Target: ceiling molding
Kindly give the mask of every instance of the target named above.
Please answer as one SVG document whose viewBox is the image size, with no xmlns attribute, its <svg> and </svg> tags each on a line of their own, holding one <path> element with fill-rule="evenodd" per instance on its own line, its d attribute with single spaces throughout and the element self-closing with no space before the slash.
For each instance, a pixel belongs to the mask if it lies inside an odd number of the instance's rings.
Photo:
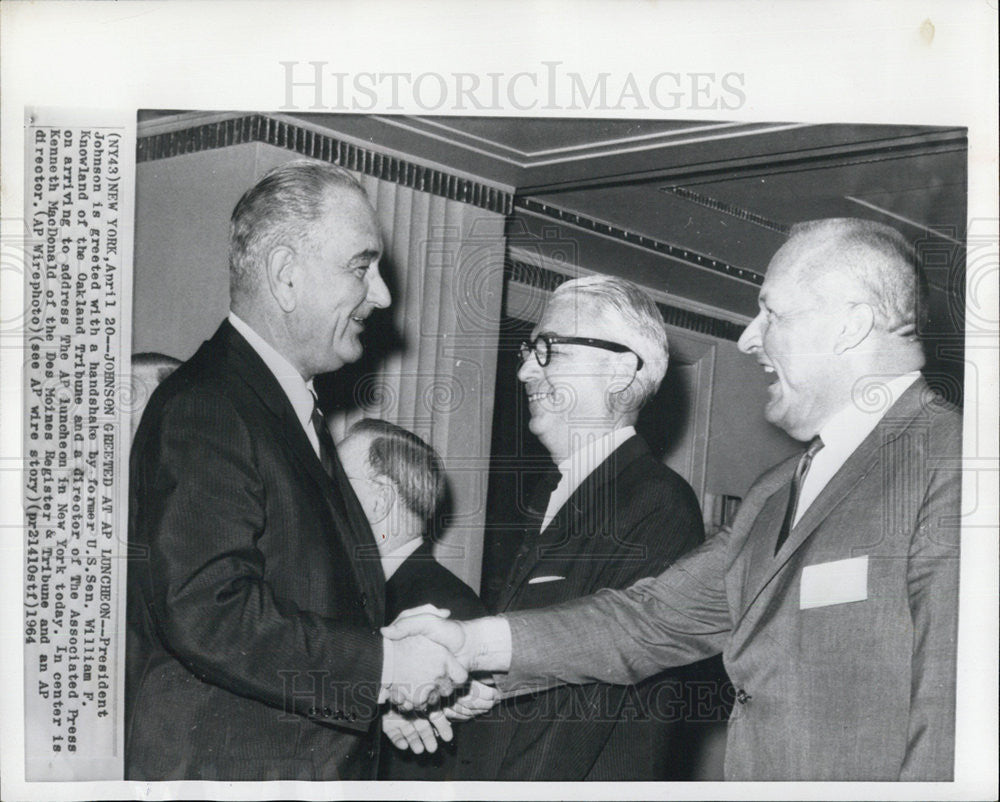
<svg viewBox="0 0 1000 802">
<path fill-rule="evenodd" d="M 752 318 L 724 308 L 695 301 L 675 294 L 640 283 L 644 290 L 660 304 L 679 308 L 709 317 L 730 322 L 742 328 L 749 324 Z M 595 270 L 561 260 L 554 259 L 530 247 L 513 244 L 508 249 L 510 258 L 515 261 L 536 265 L 550 272 L 571 278 L 593 275 L 609 275 L 606 271 Z"/>
<path fill-rule="evenodd" d="M 516 209 L 538 216 L 553 219 L 565 224 L 668 258 L 681 262 L 687 265 L 714 272 L 732 279 L 740 280 L 752 285 L 761 286 L 765 276 L 749 268 L 742 267 L 642 234 L 540 201 L 529 197 L 515 196 L 514 205 Z"/>
<path fill-rule="evenodd" d="M 137 123 L 137 134 L 139 138 L 185 130 L 198 126 L 247 116 L 251 112 L 213 112 L 179 111 L 175 113 L 161 113 L 151 119 L 142 120 Z M 143 115 L 143 110 L 139 110 L 139 115 Z"/>
<path fill-rule="evenodd" d="M 642 134 L 531 152 L 518 149 L 489 138 L 467 133 L 438 120 L 416 117 L 397 117 L 372 115 L 374 119 L 384 124 L 405 130 L 411 133 L 498 160 L 518 169 L 527 169 L 616 156 L 625 154 L 742 137 L 809 127 L 809 123 L 742 123 L 728 122 L 689 127 L 680 130 Z"/>
<path fill-rule="evenodd" d="M 967 150 L 966 129 L 950 129 L 921 134 L 839 145 L 703 162 L 695 162 L 679 166 L 553 183 L 520 187 L 517 193 L 525 195 L 544 195 L 658 182 L 687 186 L 726 179 L 743 179 L 882 161 L 948 152 Z"/>
<path fill-rule="evenodd" d="M 941 231 L 922 224 L 909 218 L 890 211 L 889 210 L 863 199 L 851 196 L 844 196 L 846 200 L 878 213 L 896 221 L 901 222 L 918 229 L 933 236 L 940 238 L 964 248 L 965 244 L 963 241 L 956 239 Z"/>
<path fill-rule="evenodd" d="M 158 133 L 146 133 L 137 139 L 136 162 L 140 163 L 253 142 L 264 143 L 346 168 L 365 175 L 504 215 L 510 214 L 513 208 L 513 196 L 510 192 L 473 179 L 353 143 L 324 129 L 264 114 L 249 114 L 241 116 L 223 115 L 220 119 L 213 115 L 207 122 L 189 116 L 188 121 L 201 123 L 186 127 L 176 127 L 176 119 Z"/>
<path fill-rule="evenodd" d="M 360 137 L 332 127 L 295 116 L 291 116 L 279 113 L 270 113 L 266 116 L 315 132 L 320 135 L 334 136 L 338 139 L 363 149 L 374 149 L 381 153 L 433 170 L 438 170 L 464 179 L 489 185 L 505 192 L 512 193 L 516 190 L 513 185 L 488 179 L 483 176 L 463 170 L 454 164 L 439 160 L 421 157 L 411 152 L 388 146 L 372 137 Z"/>
<path fill-rule="evenodd" d="M 745 209 L 723 201 L 696 193 L 682 186 L 662 187 L 661 191 L 672 194 L 682 199 L 703 207 L 786 236 L 790 233 L 791 226 L 785 223 L 775 221 Z"/>
<path fill-rule="evenodd" d="M 533 151 L 526 151 L 515 148 L 495 140 L 470 134 L 433 118 L 418 118 L 422 124 L 451 132 L 454 138 L 453 144 L 458 144 L 457 140 L 465 139 L 489 145 L 499 151 L 505 151 L 526 160 L 534 159 L 545 156 L 590 150 L 611 150 L 618 145 L 625 145 L 644 141 L 673 138 L 696 132 L 711 131 L 748 126 L 748 123 L 730 122 L 712 123 L 701 126 L 694 126 L 673 131 L 661 131 L 627 137 L 621 137 L 555 148 L 551 148 Z M 377 117 L 382 121 L 392 123 L 392 118 Z M 409 127 L 413 132 L 420 129 Z"/>
</svg>

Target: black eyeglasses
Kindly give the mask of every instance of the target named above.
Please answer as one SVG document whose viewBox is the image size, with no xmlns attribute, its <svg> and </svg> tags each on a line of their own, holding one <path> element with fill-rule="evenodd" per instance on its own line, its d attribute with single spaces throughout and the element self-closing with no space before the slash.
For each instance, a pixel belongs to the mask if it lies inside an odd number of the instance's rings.
<svg viewBox="0 0 1000 802">
<path fill-rule="evenodd" d="M 525 341 L 520 344 L 519 357 L 523 364 L 533 352 L 540 367 L 546 367 L 550 362 L 553 345 L 564 344 L 581 345 L 598 348 L 618 353 L 632 353 L 637 359 L 636 371 L 641 370 L 644 364 L 642 358 L 630 348 L 624 345 L 600 339 L 579 337 L 565 337 L 543 333 L 530 342 Z"/>
</svg>

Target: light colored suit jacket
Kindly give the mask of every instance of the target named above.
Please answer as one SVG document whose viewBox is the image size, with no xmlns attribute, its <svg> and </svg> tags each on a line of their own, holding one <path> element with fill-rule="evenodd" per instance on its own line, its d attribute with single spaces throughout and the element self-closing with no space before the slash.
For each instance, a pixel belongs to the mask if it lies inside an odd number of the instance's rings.
<svg viewBox="0 0 1000 802">
<path fill-rule="evenodd" d="M 953 772 L 956 632 L 957 628 L 961 415 L 932 394 L 922 378 L 909 388 L 841 468 L 794 527 L 777 557 L 774 549 L 797 456 L 768 471 L 752 486 L 730 531 L 720 533 L 657 577 L 641 580 L 625 591 L 604 590 L 592 596 L 545 610 L 509 614 L 514 658 L 504 686 L 602 681 L 631 684 L 661 669 L 721 652 L 738 693 L 727 736 L 726 778 L 737 780 L 949 780 Z M 859 596 L 864 599 L 810 606 L 811 602 Z M 839 567 L 844 572 L 825 589 L 821 585 Z"/>
</svg>

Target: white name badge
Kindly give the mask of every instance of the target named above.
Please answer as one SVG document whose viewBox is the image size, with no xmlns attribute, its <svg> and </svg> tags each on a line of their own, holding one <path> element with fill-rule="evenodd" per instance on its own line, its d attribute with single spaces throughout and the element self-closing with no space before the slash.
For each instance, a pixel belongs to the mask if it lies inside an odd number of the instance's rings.
<svg viewBox="0 0 1000 802">
<path fill-rule="evenodd" d="M 806 609 L 866 600 L 868 596 L 868 555 L 847 559 L 807 566 L 802 571 L 800 587 L 800 609 Z"/>
</svg>

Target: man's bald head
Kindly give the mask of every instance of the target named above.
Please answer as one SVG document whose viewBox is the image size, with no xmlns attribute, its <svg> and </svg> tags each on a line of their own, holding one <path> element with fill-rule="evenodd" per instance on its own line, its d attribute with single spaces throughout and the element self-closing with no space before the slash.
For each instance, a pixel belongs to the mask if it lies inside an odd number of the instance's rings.
<svg viewBox="0 0 1000 802">
<path fill-rule="evenodd" d="M 791 230 L 788 243 L 778 252 L 795 251 L 800 280 L 824 293 L 838 293 L 850 300 L 869 304 L 874 311 L 876 324 L 882 331 L 913 340 L 927 323 L 927 285 L 925 276 L 919 267 L 913 249 L 902 234 L 893 228 L 873 221 L 850 218 L 831 218 L 796 224 Z"/>
<path fill-rule="evenodd" d="M 738 345 L 742 352 L 754 356 L 770 380 L 765 418 L 799 440 L 809 440 L 832 416 L 852 402 L 867 386 L 922 368 L 925 359 L 917 336 L 925 314 L 926 285 L 905 239 L 896 231 L 879 223 L 850 219 L 829 219 L 797 225 L 770 263 L 759 294 L 759 312 L 742 333 Z"/>
</svg>

